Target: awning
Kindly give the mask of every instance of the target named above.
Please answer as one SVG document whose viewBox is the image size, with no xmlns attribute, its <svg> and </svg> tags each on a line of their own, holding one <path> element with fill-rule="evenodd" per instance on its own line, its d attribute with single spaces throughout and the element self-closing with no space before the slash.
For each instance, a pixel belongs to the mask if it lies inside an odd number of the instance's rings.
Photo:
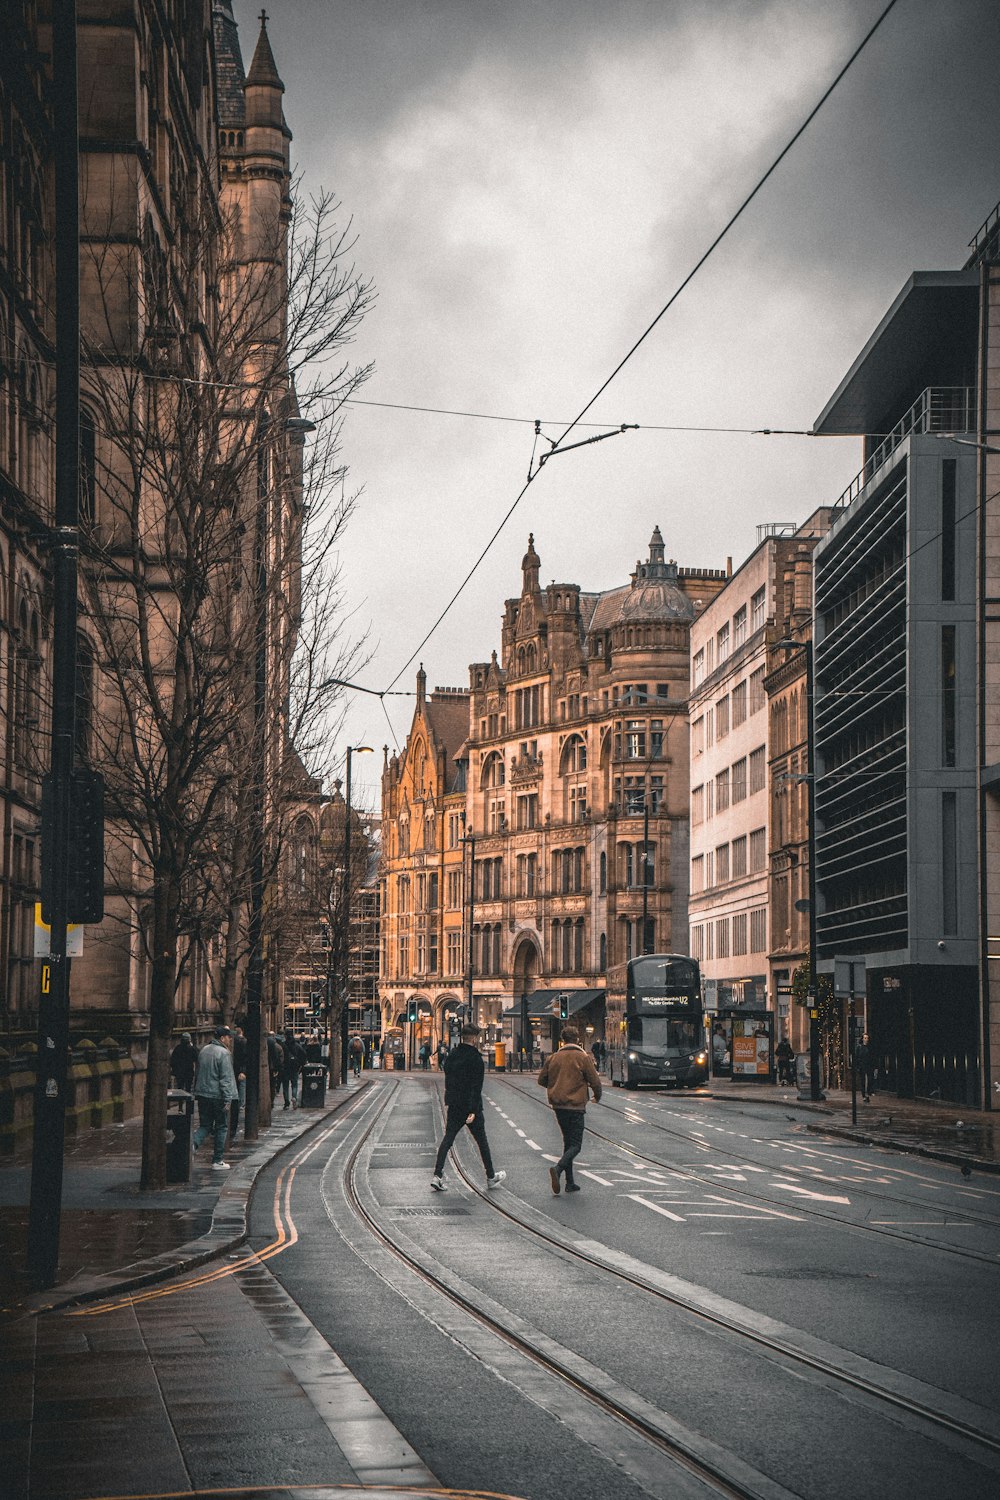
<svg viewBox="0 0 1000 1500">
<path fill-rule="evenodd" d="M 528 1018 L 558 1018 L 560 1011 L 560 999 L 564 994 L 567 998 L 567 1015 L 572 1016 L 595 1001 L 605 999 L 605 989 L 548 989 L 534 991 L 528 997 Z M 503 1017 L 520 1018 L 522 1013 L 521 1002 L 519 998 L 515 1004 L 503 1012 Z"/>
</svg>

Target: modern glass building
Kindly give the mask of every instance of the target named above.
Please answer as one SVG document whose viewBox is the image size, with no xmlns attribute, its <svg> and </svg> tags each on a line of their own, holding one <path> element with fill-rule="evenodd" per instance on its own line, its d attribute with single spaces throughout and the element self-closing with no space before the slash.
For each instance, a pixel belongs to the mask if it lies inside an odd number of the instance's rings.
<svg viewBox="0 0 1000 1500">
<path fill-rule="evenodd" d="M 819 971 L 833 969 L 835 957 L 865 958 L 867 978 L 865 1020 L 886 1081 L 900 1092 L 974 1102 L 979 1098 L 981 1054 L 979 1027 L 976 736 L 976 548 L 977 526 L 976 385 L 979 279 L 975 271 L 917 273 L 910 278 L 815 425 L 817 433 L 858 433 L 864 437 L 864 466 L 836 506 L 834 525 L 815 551 L 814 687 L 817 949 Z"/>
</svg>

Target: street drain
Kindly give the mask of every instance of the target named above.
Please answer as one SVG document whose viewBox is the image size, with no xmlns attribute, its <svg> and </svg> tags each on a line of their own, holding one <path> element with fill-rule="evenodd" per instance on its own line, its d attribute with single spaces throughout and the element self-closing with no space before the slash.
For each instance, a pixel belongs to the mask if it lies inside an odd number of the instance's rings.
<svg viewBox="0 0 1000 1500">
<path fill-rule="evenodd" d="M 406 1206 L 396 1208 L 390 1211 L 390 1217 L 394 1218 L 409 1217 L 447 1217 L 462 1216 L 468 1214 L 468 1209 L 462 1205 L 448 1205 L 436 1206 Z"/>
</svg>

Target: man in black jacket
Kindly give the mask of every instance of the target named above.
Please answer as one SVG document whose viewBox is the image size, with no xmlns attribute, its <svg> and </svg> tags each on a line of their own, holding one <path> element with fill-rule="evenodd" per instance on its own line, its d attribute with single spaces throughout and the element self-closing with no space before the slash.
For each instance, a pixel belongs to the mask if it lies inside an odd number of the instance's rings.
<svg viewBox="0 0 1000 1500">
<path fill-rule="evenodd" d="M 438 1151 L 430 1187 L 439 1192 L 447 1190 L 442 1175 L 445 1160 L 463 1126 L 467 1126 L 478 1147 L 487 1176 L 487 1188 L 498 1187 L 506 1178 L 506 1171 L 495 1172 L 485 1129 L 482 1104 L 482 1089 L 485 1073 L 484 1064 L 478 1046 L 480 1033 L 478 1027 L 467 1025 L 462 1028 L 460 1045 L 451 1051 L 444 1063 L 445 1088 L 446 1130 Z"/>
</svg>

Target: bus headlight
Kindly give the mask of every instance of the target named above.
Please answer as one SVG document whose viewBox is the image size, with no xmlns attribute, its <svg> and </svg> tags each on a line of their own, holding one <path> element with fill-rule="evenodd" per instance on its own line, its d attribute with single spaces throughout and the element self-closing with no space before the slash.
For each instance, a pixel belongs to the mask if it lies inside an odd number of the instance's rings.
<svg viewBox="0 0 1000 1500">
<path fill-rule="evenodd" d="M 628 1060 L 633 1063 L 638 1061 L 638 1054 L 634 1052 L 628 1052 Z"/>
<path fill-rule="evenodd" d="M 707 1053 L 703 1051 L 697 1054 L 694 1060 L 700 1065 L 707 1063 Z"/>
</svg>

